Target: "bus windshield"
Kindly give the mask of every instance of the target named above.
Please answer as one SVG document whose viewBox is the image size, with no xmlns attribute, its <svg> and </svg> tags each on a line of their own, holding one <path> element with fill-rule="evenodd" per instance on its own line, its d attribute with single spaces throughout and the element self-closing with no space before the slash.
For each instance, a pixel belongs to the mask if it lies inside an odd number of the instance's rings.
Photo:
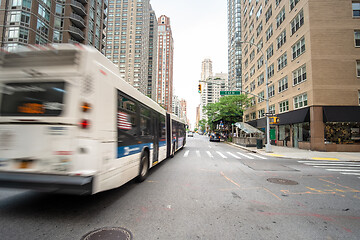
<svg viewBox="0 0 360 240">
<path fill-rule="evenodd" d="M 65 86 L 65 82 L 15 82 L 11 83 L 3 83 L 1 87 L 1 102 L 0 115 L 3 116 L 59 116 L 62 112 L 64 105 L 64 96 L 66 92 Z"/>
</svg>

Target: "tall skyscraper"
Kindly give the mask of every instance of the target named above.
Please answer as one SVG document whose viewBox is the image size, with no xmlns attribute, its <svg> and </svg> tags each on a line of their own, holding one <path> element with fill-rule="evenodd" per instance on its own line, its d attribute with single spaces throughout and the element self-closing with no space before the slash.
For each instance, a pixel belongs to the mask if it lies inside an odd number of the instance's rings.
<svg viewBox="0 0 360 240">
<path fill-rule="evenodd" d="M 92 45 L 102 52 L 105 46 L 103 39 L 105 37 L 104 30 L 106 28 L 107 4 L 107 0 L 92 0 L 88 2 L 87 0 L 55 0 L 57 1 L 45 0 L 38 1 L 32 0 L 11 0 L 7 1 L 0 1 L 0 45 L 9 51 L 19 45 L 55 43 L 79 43 Z"/>
<path fill-rule="evenodd" d="M 242 90 L 242 72 L 241 43 L 240 45 L 241 37 L 241 0 L 227 0 L 228 8 L 228 82 L 229 90 Z M 255 1 L 259 3 L 259 0 Z"/>
<path fill-rule="evenodd" d="M 200 119 L 206 118 L 206 116 L 203 112 L 203 108 L 207 105 L 207 84 L 205 83 L 208 79 L 208 78 L 213 76 L 212 67 L 212 63 L 211 59 L 205 59 L 202 61 L 201 70 L 201 81 L 200 83 L 202 91 L 201 90 L 200 97 Z"/>
<path fill-rule="evenodd" d="M 110 0 L 109 8 L 106 49 L 106 55 L 114 64 L 118 65 L 121 76 L 129 83 L 144 94 L 147 94 L 149 74 L 149 59 L 150 39 L 154 35 L 150 36 L 151 18 L 151 11 L 153 14 L 149 0 L 135 1 L 137 0 Z"/>
<path fill-rule="evenodd" d="M 164 15 L 161 15 L 158 20 L 158 57 L 157 90 L 157 102 L 165 108 L 168 112 L 172 112 L 173 88 L 173 58 L 174 44 L 170 22 L 170 18 Z"/>
<path fill-rule="evenodd" d="M 158 25 L 157 18 L 155 12 L 151 8 L 150 13 L 150 27 L 149 31 L 150 35 L 149 40 L 149 59 L 148 74 L 147 95 L 149 97 L 156 101 L 156 82 L 157 60 L 157 52 L 158 30 Z"/>
<path fill-rule="evenodd" d="M 272 136 L 278 145 L 306 149 L 325 151 L 359 151 L 360 147 L 360 33 L 360 2 L 331 0 L 324 1 L 312 0 L 299 0 L 279 1 L 263 0 L 259 1 L 241 1 L 242 7 L 242 38 L 255 44 L 243 44 L 242 54 L 243 64 L 243 89 L 255 95 L 251 105 L 244 113 L 245 121 L 260 129 L 266 127 L 267 91 L 270 107 L 268 111 L 278 117 L 279 122 L 271 127 Z M 266 74 L 270 83 L 266 86 Z M 266 60 L 269 66 L 266 70 Z"/>
</svg>

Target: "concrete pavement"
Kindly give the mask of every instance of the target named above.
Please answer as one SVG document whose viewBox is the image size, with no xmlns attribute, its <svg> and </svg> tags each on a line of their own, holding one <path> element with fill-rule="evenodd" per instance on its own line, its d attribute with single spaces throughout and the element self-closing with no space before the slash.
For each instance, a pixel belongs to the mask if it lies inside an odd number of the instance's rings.
<svg viewBox="0 0 360 240">
<path fill-rule="evenodd" d="M 302 159 L 311 160 L 317 160 L 340 161 L 360 161 L 360 152 L 327 152 L 313 151 L 295 148 L 284 147 L 278 146 L 272 146 L 272 153 L 265 153 L 265 147 L 261 149 L 257 149 L 256 147 L 245 147 L 232 143 L 228 143 L 237 147 L 253 152 L 263 155 L 284 158 Z"/>
</svg>

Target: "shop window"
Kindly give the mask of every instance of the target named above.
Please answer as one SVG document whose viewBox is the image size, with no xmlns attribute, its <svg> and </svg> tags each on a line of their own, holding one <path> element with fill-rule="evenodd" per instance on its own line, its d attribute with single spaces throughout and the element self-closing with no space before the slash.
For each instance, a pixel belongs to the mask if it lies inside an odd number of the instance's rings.
<svg viewBox="0 0 360 240">
<path fill-rule="evenodd" d="M 341 122 L 341 123 L 337 122 L 335 123 L 326 123 L 324 130 L 325 139 L 325 143 L 330 144 L 328 143 L 345 144 L 353 144 L 355 143 L 360 144 L 360 123 Z"/>
</svg>

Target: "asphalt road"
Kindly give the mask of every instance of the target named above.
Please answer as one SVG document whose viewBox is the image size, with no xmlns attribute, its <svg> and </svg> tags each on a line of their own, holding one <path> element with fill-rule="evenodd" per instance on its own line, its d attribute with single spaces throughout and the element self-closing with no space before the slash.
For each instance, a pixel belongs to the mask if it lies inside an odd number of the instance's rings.
<svg viewBox="0 0 360 240">
<path fill-rule="evenodd" d="M 351 163 L 349 175 L 329 170 L 340 166 L 324 167 L 327 162 L 319 162 L 320 166 L 308 162 L 289 159 L 272 158 L 250 153 L 222 142 L 209 142 L 207 137 L 197 135 L 193 138 L 188 138 L 186 147 L 177 153 L 174 158 L 166 160 L 151 170 L 148 178 L 145 182 L 138 184 L 132 181 L 117 189 L 86 197 L 46 194 L 28 191 L 0 189 L 0 240 L 62 239 L 80 239 L 89 232 L 102 227 L 122 227 L 128 229 L 136 240 L 169 239 L 295 239 L 360 239 L 360 180 L 355 171 L 360 169 L 355 163 Z"/>
</svg>

